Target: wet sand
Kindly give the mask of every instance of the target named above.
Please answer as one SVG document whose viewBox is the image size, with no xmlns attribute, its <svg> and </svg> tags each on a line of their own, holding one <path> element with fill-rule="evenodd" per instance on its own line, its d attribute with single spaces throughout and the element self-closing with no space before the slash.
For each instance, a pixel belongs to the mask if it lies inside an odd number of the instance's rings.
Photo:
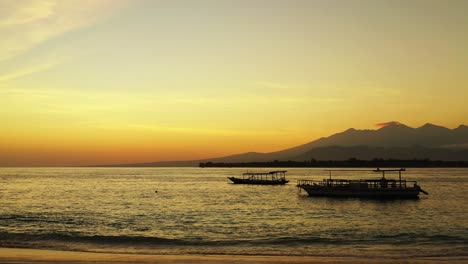
<svg viewBox="0 0 468 264">
<path fill-rule="evenodd" d="M 250 256 L 228 255 L 157 255 L 123 254 L 97 253 L 29 249 L 4 248 L 0 248 L 0 263 L 93 263 L 185 263 L 189 264 L 196 263 L 223 263 L 227 264 L 242 263 L 252 263 L 256 264 L 265 263 L 276 263 L 278 264 L 295 263 L 373 263 L 468 263 L 468 257 L 434 258 L 408 259 L 347 258 L 327 257 L 315 257 L 277 256 Z"/>
</svg>

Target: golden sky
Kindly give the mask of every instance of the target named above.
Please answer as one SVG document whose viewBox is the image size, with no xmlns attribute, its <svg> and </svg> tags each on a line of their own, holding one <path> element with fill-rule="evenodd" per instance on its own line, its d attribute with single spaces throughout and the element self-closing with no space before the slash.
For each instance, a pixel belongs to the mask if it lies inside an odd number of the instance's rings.
<svg viewBox="0 0 468 264">
<path fill-rule="evenodd" d="M 98 0 L 90 1 L 66 0 L 2 0 L 0 8 L 0 166 L 51 166 L 124 163 L 209 158 L 251 151 L 268 152 L 295 146 L 353 127 L 360 129 L 375 128 L 374 124 L 395 120 L 416 127 L 428 122 L 453 128 L 468 121 L 468 1 L 330 0 L 316 1 L 278 0 L 196 0 Z"/>
</svg>

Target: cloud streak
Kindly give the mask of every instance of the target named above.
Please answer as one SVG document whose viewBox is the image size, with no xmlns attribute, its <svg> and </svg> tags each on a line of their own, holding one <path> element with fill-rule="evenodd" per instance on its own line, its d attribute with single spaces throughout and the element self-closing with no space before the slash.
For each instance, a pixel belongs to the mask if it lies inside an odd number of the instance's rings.
<svg viewBox="0 0 468 264">
<path fill-rule="evenodd" d="M 91 25 L 113 13 L 126 4 L 127 0 L 103 0 L 87 1 L 69 0 L 65 1 L 55 0 L 19 0 L 17 1 L 2 1 L 2 8 L 0 8 L 0 35 L 3 39 L 0 43 L 0 61 L 2 61 L 13 58 L 54 37 L 76 29 Z"/>
<path fill-rule="evenodd" d="M 48 70 L 60 64 L 62 60 L 56 60 L 58 61 L 54 61 L 37 65 L 31 66 L 32 67 L 25 68 L 5 74 L 4 75 L 0 75 L 0 83 L 16 79 L 32 74 Z"/>
<path fill-rule="evenodd" d="M 255 82 L 254 85 L 255 85 L 266 88 L 278 90 L 289 90 L 294 88 L 288 85 L 278 83 L 266 82 Z"/>
<path fill-rule="evenodd" d="M 382 128 L 388 126 L 395 125 L 399 125 L 402 123 L 395 121 L 389 121 L 391 122 L 379 123 L 374 125 L 380 128 Z"/>
</svg>

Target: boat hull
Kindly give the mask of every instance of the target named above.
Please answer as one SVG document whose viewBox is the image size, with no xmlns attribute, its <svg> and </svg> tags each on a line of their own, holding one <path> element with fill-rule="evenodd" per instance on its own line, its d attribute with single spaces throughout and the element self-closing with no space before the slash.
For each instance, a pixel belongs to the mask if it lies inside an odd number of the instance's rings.
<svg viewBox="0 0 468 264">
<path fill-rule="evenodd" d="M 228 177 L 228 179 L 232 181 L 235 184 L 246 184 L 265 185 L 283 185 L 289 182 L 289 180 L 262 180 L 244 179 L 232 177 Z"/>
<path fill-rule="evenodd" d="M 367 198 L 390 199 L 417 199 L 419 196 L 420 190 L 415 188 L 397 189 L 374 189 L 376 190 L 368 189 L 344 189 L 312 187 L 313 186 L 298 186 L 307 192 L 309 196 L 339 197 L 360 197 Z"/>
</svg>

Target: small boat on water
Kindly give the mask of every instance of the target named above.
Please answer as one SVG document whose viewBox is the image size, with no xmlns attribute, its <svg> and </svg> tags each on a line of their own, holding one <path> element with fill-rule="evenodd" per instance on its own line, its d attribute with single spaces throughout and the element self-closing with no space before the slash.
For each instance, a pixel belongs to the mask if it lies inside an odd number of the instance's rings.
<svg viewBox="0 0 468 264">
<path fill-rule="evenodd" d="M 285 179 L 285 173 L 288 171 L 271 171 L 269 172 L 249 172 L 243 173 L 240 178 L 234 177 L 227 177 L 235 184 L 247 184 L 268 185 L 284 185 L 290 181 Z"/>
<path fill-rule="evenodd" d="M 358 180 L 342 179 L 332 179 L 332 171 L 369 171 L 367 170 L 325 170 L 329 172 L 329 178 L 321 181 L 309 180 L 298 180 L 297 187 L 306 191 L 309 196 L 349 197 L 382 198 L 396 199 L 413 198 L 418 198 L 419 193 L 421 192 L 427 195 L 429 194 L 419 186 L 416 181 L 412 181 L 402 180 L 401 173 L 406 169 L 378 169 L 370 171 L 382 174 L 382 177 L 378 179 L 362 179 Z M 397 179 L 388 179 L 384 176 L 386 172 L 398 172 L 399 178 Z"/>
</svg>

